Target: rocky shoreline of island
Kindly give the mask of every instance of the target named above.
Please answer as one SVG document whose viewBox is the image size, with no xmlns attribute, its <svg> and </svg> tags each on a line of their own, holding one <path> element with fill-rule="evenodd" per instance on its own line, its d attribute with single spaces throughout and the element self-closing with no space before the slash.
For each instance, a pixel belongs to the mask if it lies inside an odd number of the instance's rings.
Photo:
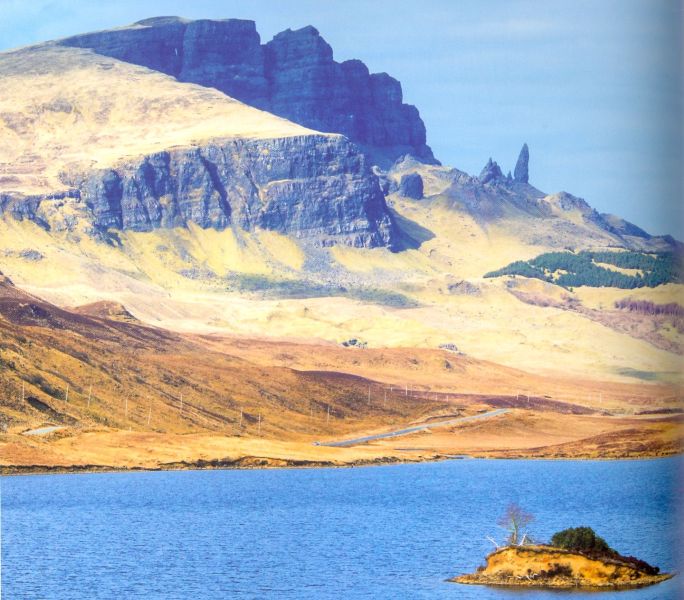
<svg viewBox="0 0 684 600">
<path fill-rule="evenodd" d="M 518 546 L 507 546 L 497 549 L 486 557 L 486 565 L 479 567 L 475 573 L 461 575 L 448 580 L 456 583 L 493 586 L 565 589 L 579 589 L 599 591 L 641 588 L 659 583 L 673 577 L 673 573 L 660 573 L 659 569 L 633 557 L 625 557 L 617 554 L 611 555 L 591 555 L 583 552 L 542 544 Z"/>
</svg>

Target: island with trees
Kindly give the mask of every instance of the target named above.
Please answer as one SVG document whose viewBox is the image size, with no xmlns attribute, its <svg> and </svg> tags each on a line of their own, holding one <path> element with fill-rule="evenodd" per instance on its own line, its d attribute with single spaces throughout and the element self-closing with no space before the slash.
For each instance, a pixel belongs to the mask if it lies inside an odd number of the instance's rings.
<svg viewBox="0 0 684 600">
<path fill-rule="evenodd" d="M 672 577 L 670 573 L 661 573 L 659 568 L 632 556 L 624 556 L 613 549 L 589 527 L 569 528 L 554 534 L 549 543 L 538 543 L 527 532 L 528 525 L 533 521 L 533 517 L 513 503 L 499 522 L 508 532 L 505 545 L 499 546 L 486 557 L 486 564 L 479 567 L 475 573 L 458 576 L 450 580 L 457 583 L 486 585 L 609 590 L 643 587 L 661 582 Z"/>
</svg>

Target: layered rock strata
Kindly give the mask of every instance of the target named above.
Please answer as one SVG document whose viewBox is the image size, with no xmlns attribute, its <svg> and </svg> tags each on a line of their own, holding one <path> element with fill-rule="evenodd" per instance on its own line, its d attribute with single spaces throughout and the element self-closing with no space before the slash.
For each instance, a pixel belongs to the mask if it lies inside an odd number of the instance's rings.
<svg viewBox="0 0 684 600">
<path fill-rule="evenodd" d="M 70 198 L 86 213 L 95 229 L 102 231 L 110 229 L 142 231 L 183 226 L 194 223 L 201 227 L 221 229 L 232 226 L 246 230 L 267 229 L 311 241 L 314 245 L 327 246 L 339 243 L 359 247 L 393 246 L 397 237 L 395 224 L 386 206 L 383 193 L 364 156 L 343 136 L 306 135 L 275 139 L 214 141 L 201 147 L 173 149 L 122 162 L 115 167 L 70 175 L 71 191 L 67 194 L 44 196 L 25 196 L 4 193 L 0 198 L 0 212 L 8 212 L 18 219 L 30 219 L 47 227 L 50 204 Z"/>
</svg>

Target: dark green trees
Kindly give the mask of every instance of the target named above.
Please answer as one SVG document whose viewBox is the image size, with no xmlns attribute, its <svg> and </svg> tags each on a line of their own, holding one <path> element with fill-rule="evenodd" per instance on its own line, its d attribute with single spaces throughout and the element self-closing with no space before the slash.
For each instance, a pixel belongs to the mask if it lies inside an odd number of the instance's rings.
<svg viewBox="0 0 684 600">
<path fill-rule="evenodd" d="M 606 541 L 595 533 L 591 527 L 578 527 L 563 530 L 554 534 L 551 539 L 551 545 L 556 547 L 593 554 L 608 555 L 617 553 L 608 545 Z"/>
<path fill-rule="evenodd" d="M 643 287 L 652 287 L 671 282 L 681 282 L 683 278 L 681 257 L 674 253 L 647 254 L 639 252 L 583 251 L 577 253 L 567 252 L 552 252 L 543 254 L 526 261 L 516 261 L 501 269 L 487 273 L 484 277 L 497 277 L 505 275 L 517 275 L 544 280 L 566 288 L 582 286 L 599 287 L 614 287 L 624 289 L 631 289 Z M 611 265 L 616 268 L 637 270 L 635 274 L 620 272 L 603 265 Z"/>
</svg>

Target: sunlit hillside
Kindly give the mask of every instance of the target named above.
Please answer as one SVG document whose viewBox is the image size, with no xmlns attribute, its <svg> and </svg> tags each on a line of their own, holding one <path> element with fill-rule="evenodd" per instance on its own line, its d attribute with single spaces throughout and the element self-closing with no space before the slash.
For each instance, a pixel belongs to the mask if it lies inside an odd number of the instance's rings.
<svg viewBox="0 0 684 600">
<path fill-rule="evenodd" d="M 420 172 L 425 184 L 425 198 L 413 201 L 394 188 L 386 200 L 402 240 L 399 248 L 321 247 L 293 236 L 257 228 L 248 232 L 233 224 L 222 231 L 189 223 L 184 227 L 115 231 L 110 238 L 92 229 L 80 198 L 67 198 L 41 206 L 40 223 L 6 214 L 0 220 L 0 269 L 23 289 L 66 308 L 103 300 L 119 302 L 140 321 L 176 331 L 338 343 L 354 338 L 372 348 L 393 347 L 432 348 L 448 343 L 467 355 L 538 373 L 562 373 L 624 381 L 677 381 L 681 365 L 682 331 L 681 320 L 626 313 L 615 308 L 615 301 L 638 297 L 660 303 L 681 302 L 682 286 L 673 284 L 636 290 L 577 288 L 571 290 L 530 280 L 484 279 L 486 272 L 573 244 L 573 248 L 612 248 L 625 241 L 584 216 L 581 201 L 561 194 L 534 199 L 549 215 L 535 219 L 509 202 L 501 219 L 480 219 L 466 206 L 469 176 L 445 167 L 425 165 L 406 159 L 386 175 L 396 183 L 405 173 Z M 242 104 L 213 89 L 176 81 L 172 77 L 84 50 L 46 44 L 1 55 L 0 70 L 4 92 L 0 100 L 0 191 L 57 192 L 89 169 L 115 165 L 121 160 L 179 146 L 195 146 L 210 139 L 284 137 L 311 133 L 296 124 Z"/>
<path fill-rule="evenodd" d="M 67 187 L 64 180 L 94 168 L 106 168 L 127 157 L 144 155 L 171 148 L 193 145 L 215 138 L 259 138 L 282 137 L 307 134 L 310 130 L 232 99 L 215 90 L 196 85 L 178 82 L 173 78 L 151 70 L 92 53 L 88 50 L 47 45 L 0 54 L 0 75 L 3 91 L 0 102 L 0 191 L 20 191 L 24 193 L 54 192 Z"/>
<path fill-rule="evenodd" d="M 248 233 L 231 229 L 221 232 L 197 228 L 122 233 L 119 248 L 89 238 L 55 231 L 47 232 L 30 222 L 0 221 L 0 230 L 4 246 L 3 269 L 21 287 L 63 306 L 74 306 L 103 299 L 120 302 L 135 316 L 148 323 L 178 331 L 340 342 L 356 337 L 374 347 L 392 346 L 434 348 L 447 343 L 470 355 L 535 372 L 559 371 L 628 380 L 636 373 L 650 380 L 676 380 L 682 359 L 671 347 L 653 344 L 640 331 L 610 327 L 587 314 L 542 302 L 527 301 L 503 280 L 481 279 L 485 272 L 514 258 L 535 256 L 542 248 L 526 246 L 502 232 L 493 240 L 457 214 L 444 214 L 433 230 L 459 227 L 463 235 L 428 243 L 418 249 L 395 253 L 383 249 L 363 250 L 346 248 L 314 249 L 305 247 L 290 238 L 269 232 Z M 556 286 L 518 280 L 518 289 L 562 302 L 563 297 L 573 298 L 592 309 L 610 311 L 620 298 L 636 297 L 662 303 L 676 301 L 681 295 L 681 286 L 620 290 L 580 288 L 570 292 Z M 662 336 L 682 340 L 675 324 L 646 325 L 661 330 Z M 313 254 L 325 269 L 308 268 L 307 261 Z"/>
</svg>

